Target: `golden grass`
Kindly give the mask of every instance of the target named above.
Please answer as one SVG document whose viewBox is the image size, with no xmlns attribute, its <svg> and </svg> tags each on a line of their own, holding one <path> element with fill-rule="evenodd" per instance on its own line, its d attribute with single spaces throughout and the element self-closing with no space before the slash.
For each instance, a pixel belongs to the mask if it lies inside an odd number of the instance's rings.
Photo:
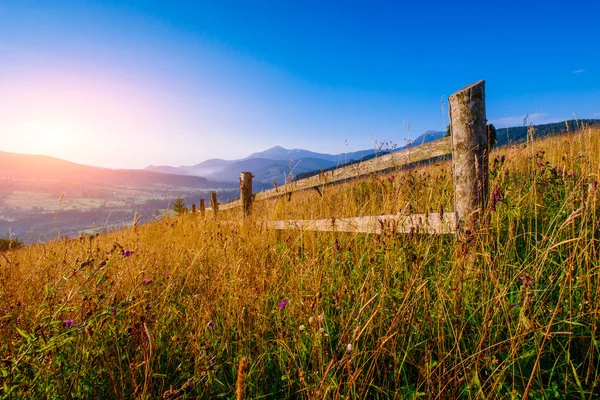
<svg viewBox="0 0 600 400">
<path fill-rule="evenodd" d="M 113 233 L 36 245 L 0 254 L 0 379 L 3 397 L 70 397 L 155 398 L 189 384 L 183 395 L 207 398 L 236 396 L 237 365 L 246 358 L 244 384 L 247 397 L 358 398 L 508 398 L 526 395 L 549 398 L 574 392 L 590 399 L 598 389 L 600 350 L 596 343 L 599 313 L 600 257 L 597 183 L 600 178 L 600 129 L 583 127 L 579 132 L 494 150 L 490 157 L 490 190 L 499 187 L 497 208 L 467 243 L 477 256 L 466 264 L 460 254 L 464 245 L 451 236 L 372 235 L 267 230 L 261 220 L 345 217 L 402 212 L 452 211 L 452 185 L 449 161 L 324 188 L 322 197 L 315 191 L 295 193 L 289 201 L 285 198 L 256 203 L 252 215 L 243 220 L 236 209 L 214 215 L 189 214 Z"/>
</svg>

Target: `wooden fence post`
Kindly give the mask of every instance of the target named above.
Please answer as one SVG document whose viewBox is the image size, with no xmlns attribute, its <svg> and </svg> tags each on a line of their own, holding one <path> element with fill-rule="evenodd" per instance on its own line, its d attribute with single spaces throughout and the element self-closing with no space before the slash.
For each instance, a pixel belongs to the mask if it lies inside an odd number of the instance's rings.
<svg viewBox="0 0 600 400">
<path fill-rule="evenodd" d="M 251 172 L 241 172 L 240 177 L 240 199 L 242 203 L 242 209 L 244 215 L 248 215 L 251 209 L 252 195 L 252 180 L 253 176 Z"/>
<path fill-rule="evenodd" d="M 482 80 L 463 88 L 453 94 L 449 98 L 449 105 L 451 125 L 453 176 L 455 195 L 454 202 L 459 234 L 467 229 L 472 229 L 479 222 L 485 206 L 488 190 L 488 139 L 485 103 L 485 81 Z"/>
<path fill-rule="evenodd" d="M 217 215 L 218 209 L 218 205 L 216 192 L 212 191 L 214 192 L 210 192 L 211 200 L 211 205 L 213 209 L 215 216 Z"/>
<path fill-rule="evenodd" d="M 199 205 L 201 216 L 204 217 L 205 215 L 205 201 L 204 199 L 200 199 L 199 201 Z"/>
</svg>

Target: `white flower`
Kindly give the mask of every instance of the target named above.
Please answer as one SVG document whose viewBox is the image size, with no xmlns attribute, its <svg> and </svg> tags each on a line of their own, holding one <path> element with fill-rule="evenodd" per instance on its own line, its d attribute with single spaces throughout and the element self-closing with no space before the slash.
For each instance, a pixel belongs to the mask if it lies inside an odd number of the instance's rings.
<svg viewBox="0 0 600 400">
<path fill-rule="evenodd" d="M 305 329 L 305 325 L 300 325 L 299 328 L 300 331 L 304 331 Z"/>
<path fill-rule="evenodd" d="M 347 351 L 352 351 L 353 349 L 353 348 L 352 344 L 348 344 L 347 347 Z"/>
</svg>

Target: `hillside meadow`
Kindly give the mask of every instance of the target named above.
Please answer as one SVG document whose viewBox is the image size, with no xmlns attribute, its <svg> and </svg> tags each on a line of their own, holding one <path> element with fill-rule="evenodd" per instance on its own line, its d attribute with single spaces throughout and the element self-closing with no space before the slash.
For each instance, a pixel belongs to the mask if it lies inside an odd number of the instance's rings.
<svg viewBox="0 0 600 400">
<path fill-rule="evenodd" d="M 450 160 L 331 186 L 254 204 L 253 214 L 243 220 L 238 209 L 214 214 L 190 213 L 117 232 L 52 242 L 0 253 L 0 399 L 39 398 L 337 398 L 542 399 L 598 398 L 600 381 L 599 313 L 600 265 L 600 129 L 583 126 L 572 134 L 537 140 L 533 131 L 527 143 L 495 149 L 490 156 L 490 202 L 482 224 L 459 241 L 454 235 L 395 234 L 392 230 L 380 235 L 268 230 L 261 220 L 331 218 L 403 212 L 450 213 L 454 204 Z"/>
</svg>

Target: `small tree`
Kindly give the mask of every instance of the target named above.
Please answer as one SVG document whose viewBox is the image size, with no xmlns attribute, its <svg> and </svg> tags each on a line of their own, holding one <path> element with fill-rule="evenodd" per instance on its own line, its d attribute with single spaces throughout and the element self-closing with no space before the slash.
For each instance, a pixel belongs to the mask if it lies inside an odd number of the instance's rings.
<svg viewBox="0 0 600 400">
<path fill-rule="evenodd" d="M 18 239 L 8 239 L 0 238 L 0 251 L 6 251 L 11 249 L 15 249 L 23 247 L 25 245 Z"/>
<path fill-rule="evenodd" d="M 180 197 L 182 196 L 178 196 L 177 199 L 173 205 L 173 211 L 178 215 L 179 215 L 185 212 L 185 202 L 183 198 Z"/>
</svg>

